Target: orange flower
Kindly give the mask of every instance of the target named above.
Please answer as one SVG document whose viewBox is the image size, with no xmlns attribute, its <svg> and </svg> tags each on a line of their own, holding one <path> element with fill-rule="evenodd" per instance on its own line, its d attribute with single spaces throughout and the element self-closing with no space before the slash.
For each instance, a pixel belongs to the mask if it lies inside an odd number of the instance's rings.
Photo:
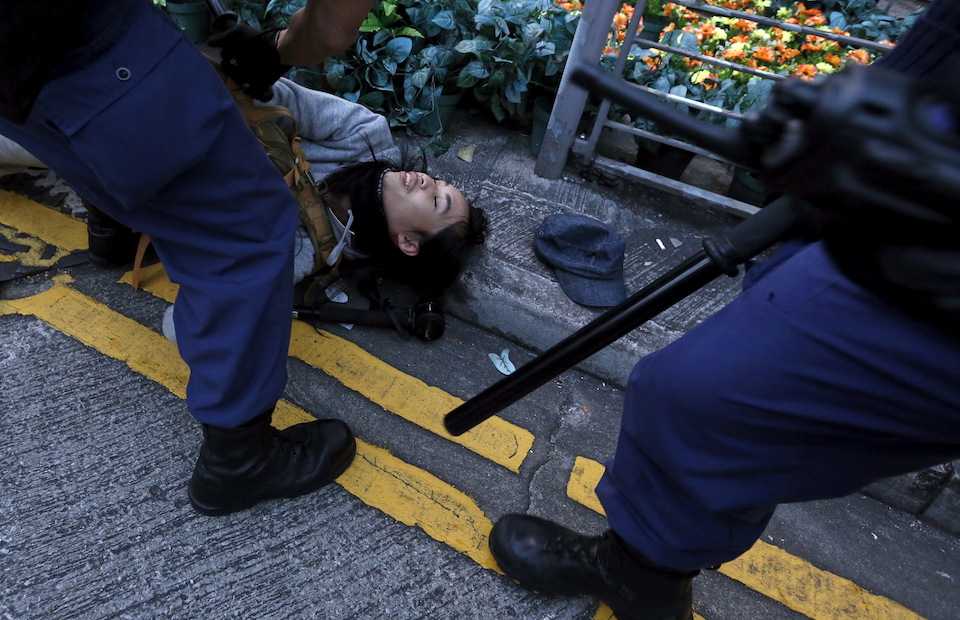
<svg viewBox="0 0 960 620">
<path fill-rule="evenodd" d="M 812 80 L 820 71 L 813 64 L 800 64 L 795 70 L 792 75 L 801 79 L 808 81 Z"/>
<path fill-rule="evenodd" d="M 742 50 L 727 49 L 722 52 L 722 57 L 726 59 L 733 60 L 737 60 L 742 59 L 746 57 L 746 53 Z"/>
<path fill-rule="evenodd" d="M 745 43 L 750 41 L 749 36 L 745 35 L 735 35 L 728 40 L 732 43 Z"/>
<path fill-rule="evenodd" d="M 767 47 L 758 47 L 754 52 L 754 58 L 766 62 L 772 62 L 776 59 L 774 51 Z"/>
<path fill-rule="evenodd" d="M 841 58 L 835 54 L 828 54 L 824 57 L 824 61 L 830 64 L 835 67 L 839 67 L 842 62 Z"/>
<path fill-rule="evenodd" d="M 662 56 L 647 56 L 641 59 L 647 66 L 648 70 L 653 71 L 659 68 L 662 60 Z"/>
<path fill-rule="evenodd" d="M 861 64 L 868 64 L 870 61 L 870 56 L 868 52 L 864 49 L 855 49 L 857 50 L 852 50 L 845 56 L 849 59 Z"/>
<path fill-rule="evenodd" d="M 788 48 L 783 48 L 785 49 L 780 50 L 780 58 L 779 60 L 780 64 L 785 64 L 791 59 L 801 54 L 800 50 Z"/>
<path fill-rule="evenodd" d="M 698 28 L 698 41 L 713 36 L 717 31 L 716 27 L 710 23 L 705 23 Z"/>
<path fill-rule="evenodd" d="M 732 27 L 745 32 L 751 32 L 757 28 L 758 24 L 752 21 L 741 19 L 733 23 Z"/>
<path fill-rule="evenodd" d="M 812 27 L 828 23 L 826 17 L 819 15 L 809 16 L 804 22 L 804 25 L 810 26 Z"/>
</svg>

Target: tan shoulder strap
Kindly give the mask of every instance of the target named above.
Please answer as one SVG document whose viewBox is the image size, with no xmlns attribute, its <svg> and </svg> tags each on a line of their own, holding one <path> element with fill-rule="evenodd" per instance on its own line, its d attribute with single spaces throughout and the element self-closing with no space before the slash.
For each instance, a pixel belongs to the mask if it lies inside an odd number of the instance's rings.
<svg viewBox="0 0 960 620">
<path fill-rule="evenodd" d="M 140 283 L 140 273 L 143 261 L 146 251 L 150 244 L 150 236 L 141 232 L 136 252 L 133 267 L 131 279 L 132 285 L 135 289 L 139 289 Z"/>
</svg>

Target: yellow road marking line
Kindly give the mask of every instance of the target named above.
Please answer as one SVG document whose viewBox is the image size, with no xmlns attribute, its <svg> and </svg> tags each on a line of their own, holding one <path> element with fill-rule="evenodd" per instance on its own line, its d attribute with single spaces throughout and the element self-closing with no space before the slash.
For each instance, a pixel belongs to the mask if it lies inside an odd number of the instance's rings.
<svg viewBox="0 0 960 620">
<path fill-rule="evenodd" d="M 179 287 L 178 285 L 170 281 L 162 264 L 158 262 L 142 268 L 140 274 L 140 288 L 154 295 L 171 303 L 175 300 Z M 132 272 L 127 272 L 121 278 L 119 282 L 132 285 Z"/>
<path fill-rule="evenodd" d="M 294 321 L 290 354 L 325 372 L 382 407 L 423 428 L 464 447 L 514 472 L 518 472 L 533 443 L 533 434 L 500 418 L 492 418 L 484 423 L 483 427 L 455 437 L 448 434 L 442 424 L 443 415 L 460 405 L 463 401 L 414 377 L 407 375 L 378 359 L 353 343 L 326 332 L 319 332 L 302 321 Z"/>
<path fill-rule="evenodd" d="M 433 538 L 468 556 L 483 567 L 497 570 L 487 547 L 487 537 L 493 525 L 475 501 L 444 481 L 393 456 L 387 451 L 359 440 L 356 462 L 336 481 L 346 490 L 364 502 L 405 524 L 418 526 Z M 53 287 L 28 298 L 0 301 L 0 315 L 15 313 L 34 316 L 61 332 L 94 348 L 104 355 L 126 362 L 131 369 L 164 386 L 174 394 L 183 398 L 188 372 L 173 344 L 155 332 L 64 285 L 70 279 L 58 276 Z M 314 418 L 288 401 L 280 401 L 274 418 L 280 428 Z"/>
<path fill-rule="evenodd" d="M 450 436 L 443 425 L 443 416 L 464 402 L 442 390 L 404 373 L 378 359 L 354 343 L 324 331 L 317 330 L 303 321 L 293 321 L 290 355 L 324 372 L 383 408 L 448 440 L 458 444 L 511 471 L 517 472 L 533 445 L 533 433 L 497 417 L 490 418 L 477 430 L 472 430 L 458 437 Z M 176 297 L 176 286 L 170 284 L 159 264 L 141 271 L 141 287 L 171 303 Z M 120 281 L 130 283 L 131 274 L 126 274 Z"/>
<path fill-rule="evenodd" d="M 493 525 L 473 499 L 430 474 L 398 459 L 385 450 L 367 445 L 358 454 L 354 464 L 336 481 L 367 504 L 380 510 L 407 525 L 420 527 L 430 536 L 465 554 L 483 567 L 500 572 L 488 548 L 487 540 Z"/>
<path fill-rule="evenodd" d="M 0 224 L 0 234 L 11 242 L 25 247 L 28 249 L 9 254 L 0 254 L 0 262 L 18 262 L 22 265 L 33 267 L 47 267 L 53 265 L 70 252 L 51 246 L 32 236 L 24 237 L 17 236 L 21 231 L 15 228 Z M 44 253 L 49 253 L 49 257 L 43 258 Z M 48 252 L 51 248 L 54 252 Z"/>
<path fill-rule="evenodd" d="M 54 277 L 54 286 L 30 297 L 12 300 L 0 300 L 0 304 L 7 305 L 22 314 L 35 316 L 56 329 L 116 359 L 126 362 L 131 369 L 166 387 L 172 393 L 181 398 L 185 397 L 187 380 L 189 372 L 173 344 L 161 335 L 66 286 L 73 278 L 61 275 Z"/>
<path fill-rule="evenodd" d="M 920 616 L 891 600 L 881 596 L 871 594 L 851 581 L 815 567 L 808 562 L 772 545 L 758 541 L 753 547 L 737 559 L 722 565 L 718 572 L 739 581 L 754 590 L 806 616 L 819 620 L 871 620 L 876 618 L 922 620 Z M 567 487 L 567 493 L 570 498 L 601 514 L 605 514 L 594 490 L 604 471 L 603 464 L 583 457 L 577 457 Z"/>
<path fill-rule="evenodd" d="M 42 205 L 12 192 L 0 190 L 0 219 L 3 223 L 24 233 L 40 239 L 67 252 L 85 249 L 88 247 L 86 224 L 48 207 Z"/>
</svg>

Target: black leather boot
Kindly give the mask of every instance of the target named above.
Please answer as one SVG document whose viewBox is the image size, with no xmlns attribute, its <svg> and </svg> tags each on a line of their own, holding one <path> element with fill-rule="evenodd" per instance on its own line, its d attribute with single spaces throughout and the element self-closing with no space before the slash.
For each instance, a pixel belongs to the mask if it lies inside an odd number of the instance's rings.
<svg viewBox="0 0 960 620">
<path fill-rule="evenodd" d="M 87 212 L 88 251 L 91 262 L 101 267 L 110 268 L 119 267 L 128 263 L 134 259 L 136 253 L 139 235 L 130 229 L 87 202 L 83 202 Z"/>
<path fill-rule="evenodd" d="M 188 491 L 190 502 L 197 511 L 210 516 L 222 515 L 246 509 L 263 500 L 278 498 L 292 498 L 315 490 L 333 481 L 348 468 L 356 453 L 356 442 L 348 426 L 340 420 L 321 420 L 295 425 L 281 431 L 270 426 L 271 410 L 237 428 L 225 428 L 203 425 L 204 439 Z"/>
<path fill-rule="evenodd" d="M 618 620 L 692 620 L 692 579 L 699 571 L 677 572 L 655 566 L 611 531 L 597 537 L 587 537 L 549 521 L 528 515 L 511 514 L 503 517 L 494 526 L 489 537 L 489 547 L 500 568 L 524 588 L 546 594 L 589 595 L 600 599 L 612 609 Z"/>
</svg>

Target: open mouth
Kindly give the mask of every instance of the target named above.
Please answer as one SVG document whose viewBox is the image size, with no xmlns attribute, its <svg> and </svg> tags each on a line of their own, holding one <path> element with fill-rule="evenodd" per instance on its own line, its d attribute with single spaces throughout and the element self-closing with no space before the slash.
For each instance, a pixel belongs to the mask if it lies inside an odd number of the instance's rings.
<svg viewBox="0 0 960 620">
<path fill-rule="evenodd" d="M 402 172 L 402 185 L 405 190 L 410 190 L 413 186 L 415 182 L 417 177 L 416 173 L 410 172 Z"/>
</svg>

